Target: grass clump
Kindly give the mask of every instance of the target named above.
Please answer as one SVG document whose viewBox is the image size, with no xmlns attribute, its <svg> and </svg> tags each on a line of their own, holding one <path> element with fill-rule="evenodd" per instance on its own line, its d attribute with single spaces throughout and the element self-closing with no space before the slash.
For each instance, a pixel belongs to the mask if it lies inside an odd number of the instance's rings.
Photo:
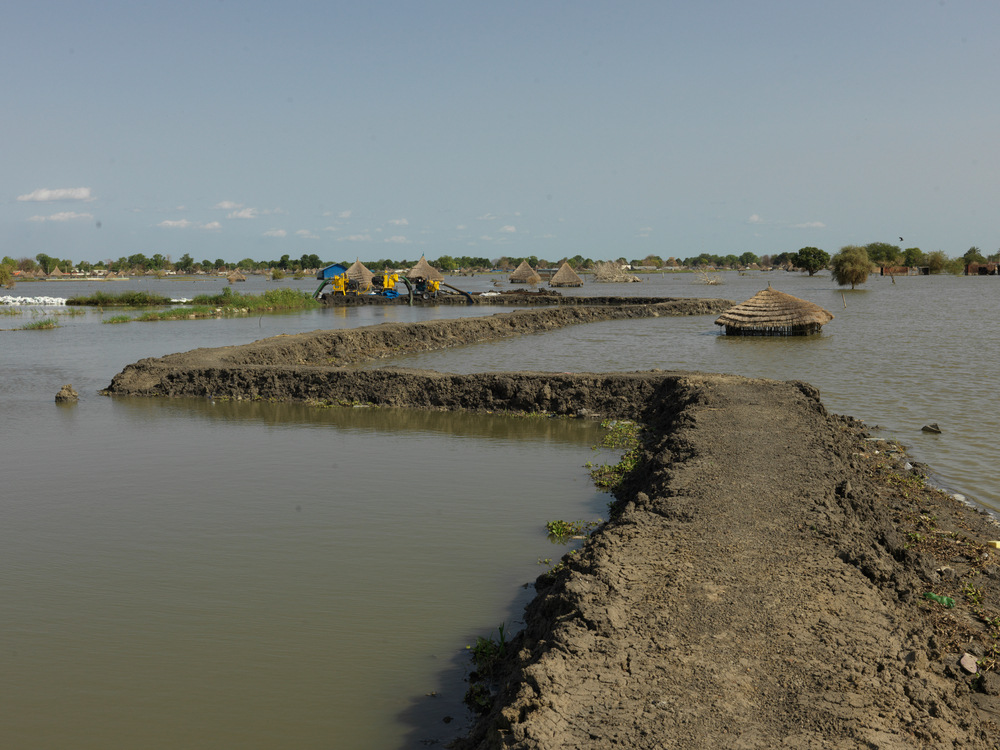
<svg viewBox="0 0 1000 750">
<path fill-rule="evenodd" d="M 21 325 L 20 330 L 47 330 L 59 327 L 58 319 L 54 318 L 44 318 Z"/>
<path fill-rule="evenodd" d="M 193 304 L 200 305 L 209 305 L 225 308 L 238 308 L 253 312 L 259 312 L 271 310 L 300 309 L 319 307 L 320 303 L 307 292 L 290 288 L 280 288 L 268 290 L 259 295 L 234 293 L 227 287 L 218 295 L 198 295 L 193 300 Z"/>
<path fill-rule="evenodd" d="M 108 293 L 99 291 L 89 296 L 73 297 L 66 301 L 67 306 L 133 307 L 144 307 L 171 304 L 170 298 L 144 291 L 124 291 L 116 293 Z"/>
<path fill-rule="evenodd" d="M 602 438 L 601 446 L 594 446 L 594 450 L 601 448 L 626 449 L 618 463 L 613 465 L 605 463 L 596 466 L 589 461 L 586 465 L 596 486 L 605 491 L 613 491 L 620 485 L 625 475 L 637 466 L 641 457 L 643 427 L 635 423 L 623 420 L 608 420 L 600 425 L 610 431 Z"/>
<path fill-rule="evenodd" d="M 118 324 L 131 322 L 133 319 L 132 317 L 126 314 L 118 314 L 107 318 L 103 318 L 101 321 L 102 324 Z"/>
</svg>

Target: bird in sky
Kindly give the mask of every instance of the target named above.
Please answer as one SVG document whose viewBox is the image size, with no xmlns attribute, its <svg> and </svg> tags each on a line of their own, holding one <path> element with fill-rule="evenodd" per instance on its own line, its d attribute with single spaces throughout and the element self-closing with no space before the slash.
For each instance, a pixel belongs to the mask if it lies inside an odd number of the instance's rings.
<svg viewBox="0 0 1000 750">
<path fill-rule="evenodd" d="M 900 237 L 899 239 L 902 243 L 904 240 L 904 238 Z"/>
</svg>

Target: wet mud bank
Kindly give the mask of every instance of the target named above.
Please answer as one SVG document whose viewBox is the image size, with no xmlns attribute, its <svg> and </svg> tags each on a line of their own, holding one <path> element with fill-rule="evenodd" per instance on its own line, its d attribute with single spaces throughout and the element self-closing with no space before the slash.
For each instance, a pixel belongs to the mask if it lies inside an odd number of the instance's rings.
<svg viewBox="0 0 1000 750">
<path fill-rule="evenodd" d="M 998 538 L 993 520 L 927 486 L 890 444 L 872 441 L 858 421 L 826 414 L 816 391 L 807 385 L 715 375 L 666 375 L 651 404 L 637 411 L 649 427 L 636 464 L 619 486 L 613 518 L 554 574 L 538 577 L 535 598 L 526 609 L 524 631 L 511 643 L 487 713 L 457 748 L 911 748 L 996 747 L 1000 684 L 994 666 L 1000 573 L 986 540 Z M 950 609 L 923 595 L 928 592 L 951 598 Z M 959 664 L 963 657 L 980 672 L 974 675 Z"/>
<path fill-rule="evenodd" d="M 510 312 L 483 317 L 405 324 L 389 323 L 361 328 L 272 337 L 248 345 L 197 350 L 142 360 L 125 368 L 105 391 L 111 395 L 166 396 L 217 396 L 287 400 L 357 400 L 386 405 L 405 405 L 389 390 L 376 373 L 367 377 L 359 373 L 337 371 L 347 365 L 392 357 L 404 353 L 435 350 L 559 329 L 566 326 L 613 320 L 630 320 L 663 316 L 717 314 L 732 306 L 732 301 L 716 299 L 677 299 L 648 304 L 566 308 Z M 427 399 L 444 399 L 430 394 Z"/>
</svg>

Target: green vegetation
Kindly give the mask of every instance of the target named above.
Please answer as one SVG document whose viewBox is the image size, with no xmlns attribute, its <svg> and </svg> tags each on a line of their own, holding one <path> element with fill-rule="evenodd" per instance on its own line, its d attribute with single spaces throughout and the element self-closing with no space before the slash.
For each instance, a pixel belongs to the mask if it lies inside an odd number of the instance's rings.
<svg viewBox="0 0 1000 750">
<path fill-rule="evenodd" d="M 98 291 L 88 297 L 74 297 L 67 300 L 66 305 L 71 306 L 129 307 L 159 306 L 171 303 L 170 298 L 144 291 L 124 291 L 116 293 L 109 293 Z"/>
<path fill-rule="evenodd" d="M 198 295 L 193 300 L 194 305 L 210 305 L 226 308 L 238 308 L 251 312 L 259 312 L 268 310 L 291 309 L 301 309 L 319 307 L 321 303 L 313 299 L 310 293 L 295 289 L 288 288 L 270 289 L 259 295 L 243 295 L 238 292 L 234 293 L 229 287 L 225 287 L 219 295 Z"/>
<path fill-rule="evenodd" d="M 39 320 L 30 322 L 25 324 L 20 327 L 21 330 L 49 330 L 60 326 L 56 318 L 44 318 Z"/>
<path fill-rule="evenodd" d="M 14 285 L 13 272 L 15 269 L 13 265 L 6 262 L 8 259 L 4 257 L 4 262 L 0 263 L 0 286 L 4 286 L 12 289 Z"/>
<path fill-rule="evenodd" d="M 806 270 L 811 277 L 818 271 L 826 268 L 830 261 L 830 255 L 823 250 L 813 247 L 804 247 L 792 256 L 792 264 Z"/>
<path fill-rule="evenodd" d="M 131 322 L 133 320 L 132 317 L 126 314 L 118 314 L 101 320 L 101 324 L 115 324 Z"/>
<path fill-rule="evenodd" d="M 926 256 L 928 266 L 931 274 L 940 274 L 946 267 L 948 260 L 947 255 L 942 251 L 939 250 L 932 252 Z"/>
<path fill-rule="evenodd" d="M 589 535 L 589 532 L 603 523 L 602 518 L 597 520 L 588 522 L 583 521 L 569 522 L 562 520 L 556 520 L 547 522 L 545 526 L 550 543 L 551 542 L 565 545 L 572 537 L 584 535 Z"/>
<path fill-rule="evenodd" d="M 641 454 L 641 439 L 644 428 L 635 423 L 622 420 L 607 420 L 600 425 L 609 430 L 602 440 L 601 446 L 593 446 L 594 450 L 605 448 L 625 448 L 626 450 L 617 464 L 592 465 L 589 461 L 586 466 L 590 471 L 591 477 L 598 488 L 607 491 L 612 491 L 620 485 L 626 474 L 638 465 Z"/>
<path fill-rule="evenodd" d="M 836 283 L 841 286 L 849 284 L 853 290 L 857 284 L 866 283 L 872 267 L 867 251 L 864 247 L 849 245 L 842 248 L 832 260 L 833 278 Z"/>
<path fill-rule="evenodd" d="M 475 645 L 465 647 L 470 651 L 471 661 L 481 676 L 491 677 L 506 654 L 508 628 L 505 623 L 501 623 L 496 630 L 498 634 L 495 640 L 492 632 L 488 638 L 477 637 Z"/>
</svg>

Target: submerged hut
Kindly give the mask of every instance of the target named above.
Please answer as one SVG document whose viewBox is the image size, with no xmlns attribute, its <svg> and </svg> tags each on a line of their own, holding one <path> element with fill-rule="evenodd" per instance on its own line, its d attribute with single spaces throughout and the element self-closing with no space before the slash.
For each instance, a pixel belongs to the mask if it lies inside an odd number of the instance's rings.
<svg viewBox="0 0 1000 750">
<path fill-rule="evenodd" d="M 234 270 L 227 278 L 228 283 L 232 284 L 236 282 L 244 282 L 247 280 L 245 275 L 244 275 L 237 270 Z"/>
<path fill-rule="evenodd" d="M 741 304 L 729 309 L 715 321 L 715 325 L 724 326 L 727 335 L 806 335 L 819 332 L 822 326 L 834 318 L 833 314 L 814 304 L 791 295 L 774 290 L 769 286 Z"/>
<path fill-rule="evenodd" d="M 519 283 L 536 284 L 540 282 L 541 278 L 525 259 L 509 277 L 510 283 Z"/>
<path fill-rule="evenodd" d="M 421 278 L 432 281 L 443 281 L 443 275 L 429 264 L 422 254 L 420 259 L 406 274 L 406 278 L 411 279 Z"/>
<path fill-rule="evenodd" d="M 363 290 L 370 288 L 374 275 L 358 258 L 355 263 L 350 266 L 346 272 L 349 280 L 357 283 L 358 287 Z"/>
<path fill-rule="evenodd" d="M 550 280 L 549 285 L 555 287 L 577 287 L 582 286 L 584 282 L 578 274 L 565 262 L 564 262 L 556 273 Z"/>
</svg>

